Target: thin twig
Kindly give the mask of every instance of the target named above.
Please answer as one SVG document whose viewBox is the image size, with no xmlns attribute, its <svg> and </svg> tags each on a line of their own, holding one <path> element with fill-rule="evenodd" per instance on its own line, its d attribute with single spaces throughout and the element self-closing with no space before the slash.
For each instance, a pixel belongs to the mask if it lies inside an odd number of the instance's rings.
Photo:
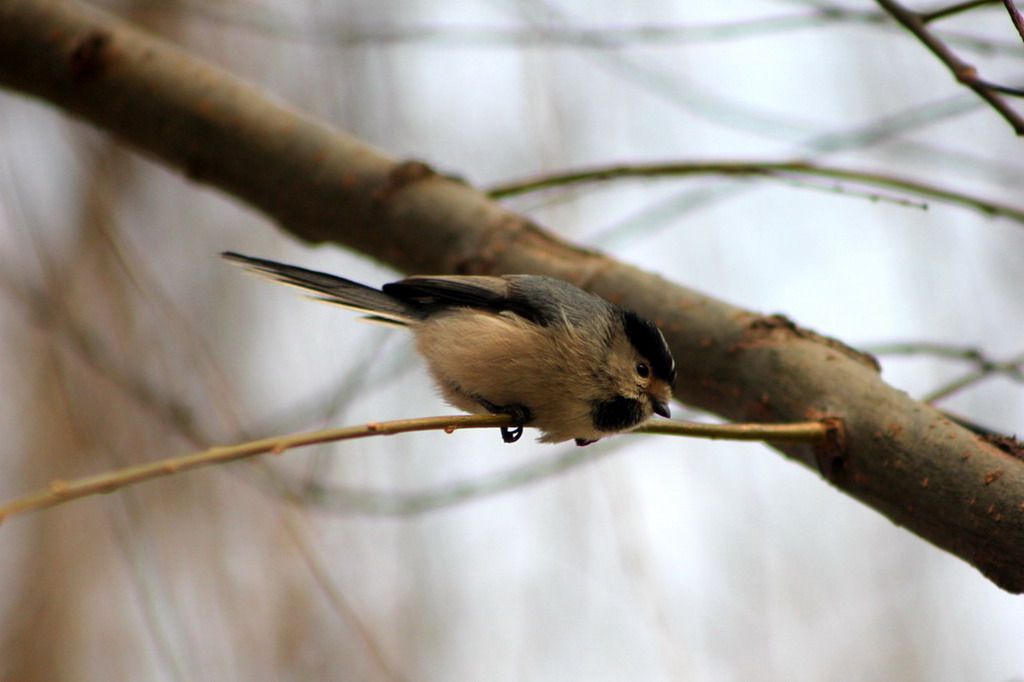
<svg viewBox="0 0 1024 682">
<path fill-rule="evenodd" d="M 922 354 L 969 362 L 975 366 L 971 371 L 924 396 L 922 402 L 933 404 L 987 378 L 999 375 L 1018 383 L 1024 383 L 1024 352 L 1006 361 L 997 361 L 988 357 L 984 352 L 975 347 L 923 342 L 889 344 L 863 348 L 867 352 L 877 355 L 909 355 Z"/>
<path fill-rule="evenodd" d="M 1022 368 L 1024 364 L 1024 355 L 1020 355 L 1005 362 L 980 364 L 978 368 L 970 372 L 923 397 L 922 402 L 933 404 L 985 379 L 998 375 L 1002 375 L 1016 381 L 1020 381 Z"/>
<path fill-rule="evenodd" d="M 703 438 L 742 441 L 803 442 L 819 442 L 827 438 L 830 426 L 824 421 L 815 421 L 780 424 L 760 424 L 756 423 L 736 424 L 713 424 L 659 419 L 647 423 L 633 430 L 632 433 L 686 436 Z"/>
<path fill-rule="evenodd" d="M 991 86 L 979 79 L 977 70 L 974 66 L 963 61 L 941 40 L 928 29 L 927 24 L 929 17 L 934 18 L 934 13 L 927 15 L 914 12 L 894 0 L 876 0 L 878 4 L 914 35 L 941 61 L 947 66 L 957 80 L 971 89 L 1001 115 L 1011 126 L 1017 135 L 1024 135 L 1024 119 L 1012 108 L 1004 100 Z"/>
<path fill-rule="evenodd" d="M 1020 36 L 1024 41 L 1024 17 L 1016 6 L 1014 0 L 1003 0 L 1003 3 L 1009 13 L 1011 20 Z"/>
<path fill-rule="evenodd" d="M 586 448 L 571 447 L 527 463 L 491 472 L 469 479 L 463 479 L 430 487 L 404 491 L 355 488 L 348 486 L 329 486 L 309 485 L 277 476 L 264 478 L 260 483 L 279 496 L 307 507 L 327 510 L 335 513 L 380 516 L 412 516 L 448 508 L 475 499 L 492 496 L 545 480 L 612 454 L 617 441 L 602 442 Z M 727 437 L 737 440 L 755 437 L 755 430 L 768 425 L 728 425 L 684 424 L 659 420 L 633 432 L 638 433 L 668 433 L 719 438 Z M 798 439 L 804 425 L 779 424 L 769 426 L 765 439 L 777 442 Z M 808 437 L 823 431 L 816 423 L 807 425 Z"/>
<path fill-rule="evenodd" d="M 450 433 L 458 429 L 507 426 L 511 424 L 508 415 L 460 415 L 455 416 L 418 418 L 388 421 L 294 435 L 262 439 L 231 446 L 219 446 L 182 456 L 125 468 L 68 481 L 57 479 L 46 489 L 22 497 L 0 506 L 0 522 L 14 514 L 52 506 L 75 499 L 102 493 L 109 493 L 129 485 L 210 465 L 228 462 L 270 452 L 280 454 L 290 449 L 308 445 L 374 436 L 433 430 L 443 430 Z M 635 432 L 690 436 L 716 439 L 817 442 L 826 438 L 830 427 L 823 422 L 813 422 L 790 424 L 733 424 L 717 425 L 661 420 L 638 428 Z"/>
<path fill-rule="evenodd" d="M 313 444 L 380 435 L 429 430 L 453 430 L 459 428 L 484 428 L 509 425 L 508 417 L 501 415 L 481 415 L 477 416 L 456 416 L 398 420 L 256 440 L 232 446 L 217 446 L 183 456 L 152 462 L 68 481 L 54 480 L 47 489 L 18 499 L 0 507 L 0 521 L 13 514 L 33 509 L 48 507 L 73 499 L 101 493 L 109 493 L 128 485 L 197 468 L 241 459 L 269 452 L 279 454 L 289 449 Z"/>
<path fill-rule="evenodd" d="M 965 1 L 952 4 L 945 7 L 941 7 L 931 11 L 919 13 L 922 20 L 927 23 L 945 18 L 986 5 L 995 4 L 999 0 L 965 0 Z"/>
<path fill-rule="evenodd" d="M 834 4 L 822 4 L 807 12 L 706 24 L 651 24 L 595 26 L 546 25 L 541 28 L 419 23 L 384 24 L 353 24 L 348 18 L 321 14 L 316 23 L 299 25 L 272 9 L 247 6 L 241 12 L 219 3 L 191 2 L 183 9 L 176 6 L 175 13 L 184 12 L 192 19 L 282 41 L 295 41 L 344 49 L 365 45 L 398 44 L 436 45 L 445 48 L 518 48 L 542 45 L 570 45 L 579 49 L 607 50 L 654 45 L 685 45 L 762 37 L 831 25 L 858 24 L 891 28 L 889 17 L 885 12 L 855 9 Z M 1019 57 L 1019 47 L 1014 44 L 942 30 L 941 34 L 948 42 L 973 49 Z M 929 21 L 955 13 L 949 7 L 923 14 Z M 150 11 L 161 12 L 166 7 L 154 5 Z M 991 4 L 1000 0 L 985 0 L 977 4 Z"/>
<path fill-rule="evenodd" d="M 929 342 L 918 342 L 903 342 L 857 346 L 862 350 L 873 355 L 926 355 L 958 359 L 981 365 L 987 362 L 986 357 L 982 350 L 974 346 Z"/>
<path fill-rule="evenodd" d="M 975 81 L 981 85 L 992 90 L 992 91 L 997 92 L 1015 97 L 1024 97 L 1024 88 L 1003 85 L 987 81 L 979 78 Z"/>
<path fill-rule="evenodd" d="M 499 199 L 557 187 L 627 178 L 671 177 L 689 175 L 756 176 L 788 180 L 794 176 L 812 176 L 874 185 L 907 192 L 947 203 L 969 207 L 988 215 L 1005 217 L 1024 224 L 1024 210 L 990 201 L 953 190 L 891 175 L 816 165 L 801 161 L 775 162 L 737 161 L 733 162 L 706 162 L 650 164 L 612 165 L 545 175 L 491 187 L 488 191 L 489 196 Z"/>
<path fill-rule="evenodd" d="M 366 44 L 374 45 L 415 43 L 440 45 L 446 47 L 525 47 L 537 45 L 568 45 L 588 49 L 612 49 L 625 46 L 660 44 L 673 45 L 754 37 L 842 22 L 879 23 L 887 20 L 883 12 L 832 7 L 757 18 L 711 23 L 608 25 L 569 26 L 554 24 L 538 27 L 511 27 L 476 24 L 459 25 L 405 22 L 399 24 L 383 23 L 353 23 L 348 16 L 321 13 L 316 24 L 300 26 L 278 11 L 246 6 L 242 12 L 219 3 L 191 2 L 183 9 L 176 7 L 175 12 L 184 11 L 191 18 L 278 39 L 348 48 Z M 156 12 L 165 8 L 155 7 Z"/>
</svg>

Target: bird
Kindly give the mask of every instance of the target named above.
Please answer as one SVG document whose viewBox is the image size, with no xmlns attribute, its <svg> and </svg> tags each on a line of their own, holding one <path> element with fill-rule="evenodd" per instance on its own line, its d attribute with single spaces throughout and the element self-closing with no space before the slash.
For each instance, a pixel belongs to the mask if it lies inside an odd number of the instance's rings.
<svg viewBox="0 0 1024 682">
<path fill-rule="evenodd" d="M 469 275 L 413 276 L 375 288 L 338 276 L 228 251 L 220 256 L 262 278 L 311 292 L 315 299 L 362 312 L 368 320 L 409 329 L 444 400 L 469 413 L 509 414 L 512 424 L 500 430 L 506 444 L 518 441 L 525 425 L 540 430 L 539 442 L 556 443 L 572 440 L 583 447 L 604 437 L 631 430 L 655 414 L 668 418 L 676 367 L 670 348 L 658 327 L 648 319 L 554 277 L 519 274 L 496 276 Z"/>
</svg>

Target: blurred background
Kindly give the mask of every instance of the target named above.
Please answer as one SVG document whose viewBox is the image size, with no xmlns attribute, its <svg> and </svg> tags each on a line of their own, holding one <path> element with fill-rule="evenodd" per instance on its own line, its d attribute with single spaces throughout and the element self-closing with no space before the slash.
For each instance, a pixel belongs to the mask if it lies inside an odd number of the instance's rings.
<svg viewBox="0 0 1024 682">
<path fill-rule="evenodd" d="M 8 520 L 0 530 L 0 678 L 14 680 L 932 680 L 1024 681 L 1024 605 L 962 562 L 915 537 L 762 445 L 624 435 L 585 449 L 522 442 L 506 447 L 494 431 L 404 435 L 321 447 L 179 475 Z M 138 0 L 105 6 L 394 156 L 419 158 L 482 187 L 584 166 L 678 161 L 807 159 L 904 176 L 1024 208 L 1022 147 L 1009 126 L 871 2 L 659 0 L 223 1 Z M 381 284 L 400 275 L 353 253 L 298 244 L 260 216 L 135 154 L 112 139 L 36 101 L 0 91 L 0 494 L 6 500 L 64 479 L 250 438 L 402 417 L 447 414 L 403 332 L 355 323 L 355 316 L 248 277 L 215 256 L 226 248 Z M 1019 433 L 1024 419 L 1024 224 L 853 183 L 688 178 L 622 181 L 522 196 L 506 203 L 564 236 L 746 308 L 785 316 L 861 348 L 881 350 L 885 379 L 918 398 L 941 396 L 940 405 L 1004 433 Z M 932 25 L 990 81 L 1021 86 L 1024 48 L 1000 2 Z"/>
</svg>

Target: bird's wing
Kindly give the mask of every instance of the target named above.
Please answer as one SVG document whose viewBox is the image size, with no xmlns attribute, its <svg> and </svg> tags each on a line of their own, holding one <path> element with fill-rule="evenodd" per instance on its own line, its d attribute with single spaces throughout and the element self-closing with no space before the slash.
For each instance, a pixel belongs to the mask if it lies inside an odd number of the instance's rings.
<svg viewBox="0 0 1024 682">
<path fill-rule="evenodd" d="M 483 309 L 495 312 L 510 311 L 545 327 L 550 323 L 548 312 L 529 297 L 522 296 L 516 285 L 524 276 L 491 277 L 487 276 L 416 276 L 383 286 L 384 293 L 399 299 L 436 308 L 455 306 Z"/>
<path fill-rule="evenodd" d="M 489 308 L 502 307 L 508 299 L 508 283 L 504 278 L 480 276 L 414 276 L 396 282 L 384 285 L 383 290 L 390 295 L 400 299 L 429 303 Z"/>
</svg>

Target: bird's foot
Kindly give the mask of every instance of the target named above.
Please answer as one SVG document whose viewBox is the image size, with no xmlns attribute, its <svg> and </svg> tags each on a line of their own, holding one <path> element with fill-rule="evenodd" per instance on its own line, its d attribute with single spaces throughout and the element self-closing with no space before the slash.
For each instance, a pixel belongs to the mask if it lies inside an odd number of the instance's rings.
<svg viewBox="0 0 1024 682">
<path fill-rule="evenodd" d="M 477 396 L 477 401 L 489 412 L 496 414 L 507 414 L 512 420 L 514 425 L 501 427 L 501 432 L 502 438 L 505 443 L 513 443 L 519 440 L 522 436 L 524 431 L 523 425 L 527 423 L 532 419 L 532 415 L 530 411 L 526 406 L 517 404 L 503 405 L 497 405 Z"/>
</svg>

